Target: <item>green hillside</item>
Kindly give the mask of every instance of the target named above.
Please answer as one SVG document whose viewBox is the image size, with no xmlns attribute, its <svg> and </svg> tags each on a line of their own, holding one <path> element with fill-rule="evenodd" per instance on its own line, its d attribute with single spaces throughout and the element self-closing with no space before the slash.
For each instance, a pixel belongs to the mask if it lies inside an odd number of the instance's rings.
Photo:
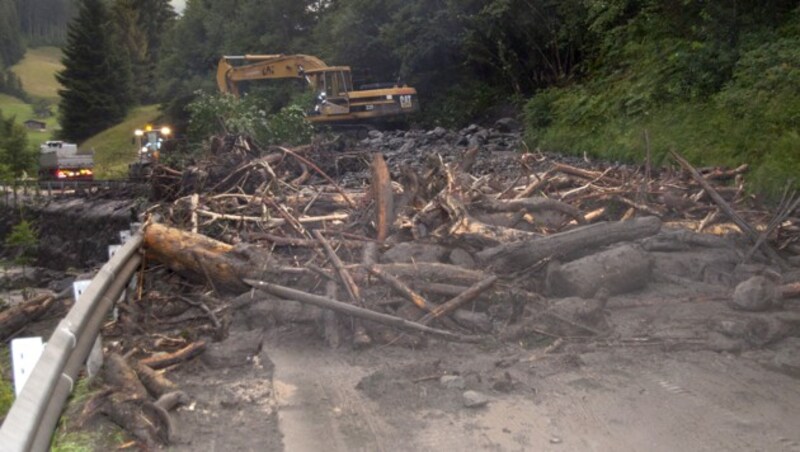
<svg viewBox="0 0 800 452">
<path fill-rule="evenodd" d="M 28 49 L 23 60 L 10 69 L 19 76 L 26 92 L 34 99 L 43 99 L 49 102 L 55 115 L 48 118 L 37 118 L 34 113 L 33 106 L 17 98 L 0 93 L 0 108 L 5 116 L 15 116 L 19 123 L 32 119 L 44 121 L 48 129 L 44 132 L 28 130 L 28 136 L 30 144 L 37 147 L 40 143 L 52 139 L 56 128 L 58 127 L 57 112 L 58 93 L 59 85 L 55 77 L 56 72 L 62 69 L 61 58 L 61 50 L 56 47 L 41 47 Z"/>
<path fill-rule="evenodd" d="M 136 108 L 129 114 L 124 122 L 104 131 L 80 144 L 80 148 L 84 150 L 95 149 L 95 179 L 115 179 L 127 177 L 128 164 L 136 160 L 137 152 L 131 141 L 135 129 L 141 129 L 147 124 L 156 122 L 160 114 L 157 105 L 150 105 Z"/>
<path fill-rule="evenodd" d="M 58 125 L 57 120 L 55 115 L 48 118 L 42 119 L 35 117 L 32 105 L 25 103 L 21 100 L 4 94 L 0 94 L 0 109 L 5 117 L 15 116 L 18 123 L 22 123 L 29 119 L 35 119 L 44 121 L 47 125 L 47 130 L 43 132 L 28 130 L 28 135 L 29 143 L 37 147 L 43 142 L 52 139 L 54 132 Z"/>
<path fill-rule="evenodd" d="M 28 49 L 23 60 L 10 69 L 21 78 L 24 90 L 33 97 L 46 99 L 52 102 L 57 102 L 59 85 L 55 77 L 56 72 L 60 71 L 64 67 L 61 63 L 61 50 L 56 47 L 41 47 Z"/>
</svg>

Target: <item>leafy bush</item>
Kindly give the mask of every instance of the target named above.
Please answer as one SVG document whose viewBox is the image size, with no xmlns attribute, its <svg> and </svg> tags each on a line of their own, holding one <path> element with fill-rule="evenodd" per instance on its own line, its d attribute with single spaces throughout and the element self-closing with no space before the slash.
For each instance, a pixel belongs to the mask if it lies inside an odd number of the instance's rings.
<svg viewBox="0 0 800 452">
<path fill-rule="evenodd" d="M 14 389 L 10 377 L 11 373 L 10 366 L 10 357 L 8 348 L 4 345 L 0 345 L 0 420 L 4 419 L 13 404 L 14 398 Z"/>
<path fill-rule="evenodd" d="M 15 251 L 15 255 L 14 262 L 19 265 L 27 265 L 34 261 L 36 248 L 38 244 L 37 234 L 31 223 L 23 219 L 13 227 L 10 233 L 5 240 L 5 245 Z"/>
<path fill-rule="evenodd" d="M 294 103 L 271 115 L 261 107 L 262 104 L 258 97 L 250 96 L 239 98 L 225 94 L 210 94 L 199 92 L 195 100 L 186 107 L 190 113 L 189 132 L 190 140 L 197 142 L 201 141 L 212 135 L 220 133 L 244 134 L 252 136 L 262 145 L 282 144 L 297 145 L 310 142 L 313 135 L 313 127 L 305 118 L 304 109 L 301 105 L 307 98 L 301 97 Z"/>
<path fill-rule="evenodd" d="M 590 155 L 611 160 L 642 161 L 644 154 L 644 131 L 648 132 L 651 148 L 658 161 L 662 161 L 668 150 L 675 148 L 697 165 L 734 165 L 750 163 L 749 188 L 769 194 L 777 194 L 800 169 L 800 93 L 796 88 L 800 83 L 800 26 L 795 25 L 776 30 L 757 29 L 743 35 L 737 49 L 712 40 L 696 41 L 681 37 L 664 36 L 654 32 L 634 40 L 623 41 L 615 54 L 617 59 L 596 69 L 592 78 L 569 86 L 544 90 L 528 101 L 525 107 L 526 139 L 530 146 L 570 153 Z"/>
</svg>

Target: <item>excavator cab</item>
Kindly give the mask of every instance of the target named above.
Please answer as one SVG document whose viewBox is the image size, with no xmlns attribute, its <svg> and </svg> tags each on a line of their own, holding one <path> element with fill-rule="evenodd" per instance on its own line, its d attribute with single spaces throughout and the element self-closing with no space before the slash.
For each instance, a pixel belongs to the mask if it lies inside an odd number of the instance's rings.
<svg viewBox="0 0 800 452">
<path fill-rule="evenodd" d="M 325 67 L 327 68 L 306 71 L 305 75 L 310 78 L 316 94 L 315 114 L 327 116 L 334 115 L 342 115 L 350 113 L 350 105 L 348 93 L 353 90 L 352 77 L 349 67 Z"/>
</svg>

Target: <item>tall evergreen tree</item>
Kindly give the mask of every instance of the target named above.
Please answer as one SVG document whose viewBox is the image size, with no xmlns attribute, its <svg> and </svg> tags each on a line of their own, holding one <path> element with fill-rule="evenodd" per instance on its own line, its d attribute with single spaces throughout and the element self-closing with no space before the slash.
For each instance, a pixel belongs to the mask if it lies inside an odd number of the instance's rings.
<svg viewBox="0 0 800 452">
<path fill-rule="evenodd" d="M 63 88 L 59 90 L 61 115 L 59 119 L 63 138 L 75 141 L 80 141 L 118 122 L 125 117 L 131 101 L 130 83 L 125 80 L 125 71 L 119 71 L 120 58 L 113 47 L 110 30 L 110 17 L 103 0 L 81 0 L 78 16 L 69 25 L 66 47 L 63 50 L 64 56 L 62 60 L 65 69 L 56 75 Z"/>
<path fill-rule="evenodd" d="M 14 0 L 0 0 L 0 68 L 12 66 L 24 56 L 25 51 L 21 36 L 19 24 L 19 18 Z"/>
<path fill-rule="evenodd" d="M 124 72 L 123 77 L 130 87 L 127 91 L 131 93 L 133 102 L 142 102 L 147 94 L 151 89 L 145 82 L 149 70 L 148 55 L 148 39 L 139 22 L 140 13 L 136 4 L 139 0 L 116 0 L 111 9 L 113 34 L 112 39 L 113 45 L 117 51 L 121 61 L 118 67 L 119 71 Z"/>
<path fill-rule="evenodd" d="M 74 14 L 74 0 L 16 0 L 20 20 L 19 24 L 29 44 L 34 45 L 62 45 L 65 39 L 67 26 Z"/>
</svg>

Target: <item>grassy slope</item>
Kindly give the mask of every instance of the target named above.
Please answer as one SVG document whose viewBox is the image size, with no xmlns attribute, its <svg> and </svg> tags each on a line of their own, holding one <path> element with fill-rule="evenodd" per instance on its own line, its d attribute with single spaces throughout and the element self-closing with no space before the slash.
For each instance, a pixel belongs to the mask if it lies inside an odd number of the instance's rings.
<svg viewBox="0 0 800 452">
<path fill-rule="evenodd" d="M 59 101 L 57 91 L 60 87 L 55 77 L 55 73 L 64 68 L 61 62 L 61 49 L 54 47 L 41 47 L 28 49 L 23 60 L 16 65 L 12 67 L 12 71 L 16 73 L 22 80 L 23 86 L 26 92 L 35 97 L 42 98 L 55 102 Z"/>
<path fill-rule="evenodd" d="M 29 119 L 43 120 L 35 117 L 32 106 L 23 102 L 22 100 L 4 94 L 0 94 L 0 110 L 2 110 L 4 117 L 15 116 L 18 123 L 21 123 Z M 38 145 L 45 141 L 52 139 L 54 132 L 58 125 L 55 115 L 49 118 L 45 118 L 44 121 L 47 125 L 47 131 L 43 132 L 28 130 L 28 139 L 30 144 L 38 148 Z"/>
<path fill-rule="evenodd" d="M 29 48 L 23 60 L 11 68 L 22 79 L 23 87 L 32 97 L 46 99 L 54 105 L 58 102 L 58 90 L 60 86 L 55 78 L 55 73 L 63 68 L 61 61 L 61 49 L 54 47 Z M 29 119 L 40 119 L 35 117 L 32 106 L 16 98 L 0 93 L 0 108 L 6 116 L 16 116 L 17 121 L 21 123 Z M 51 139 L 58 124 L 55 115 L 44 120 L 47 125 L 47 132 L 28 131 L 29 142 L 36 147 L 41 143 Z"/>
<path fill-rule="evenodd" d="M 137 107 L 128 116 L 124 122 L 108 129 L 80 144 L 80 148 L 85 150 L 94 149 L 95 153 L 95 178 L 100 179 L 111 179 L 127 177 L 128 164 L 134 161 L 137 155 L 135 147 L 131 142 L 134 130 L 142 128 L 148 123 L 154 123 L 160 114 L 157 105 Z"/>
</svg>

